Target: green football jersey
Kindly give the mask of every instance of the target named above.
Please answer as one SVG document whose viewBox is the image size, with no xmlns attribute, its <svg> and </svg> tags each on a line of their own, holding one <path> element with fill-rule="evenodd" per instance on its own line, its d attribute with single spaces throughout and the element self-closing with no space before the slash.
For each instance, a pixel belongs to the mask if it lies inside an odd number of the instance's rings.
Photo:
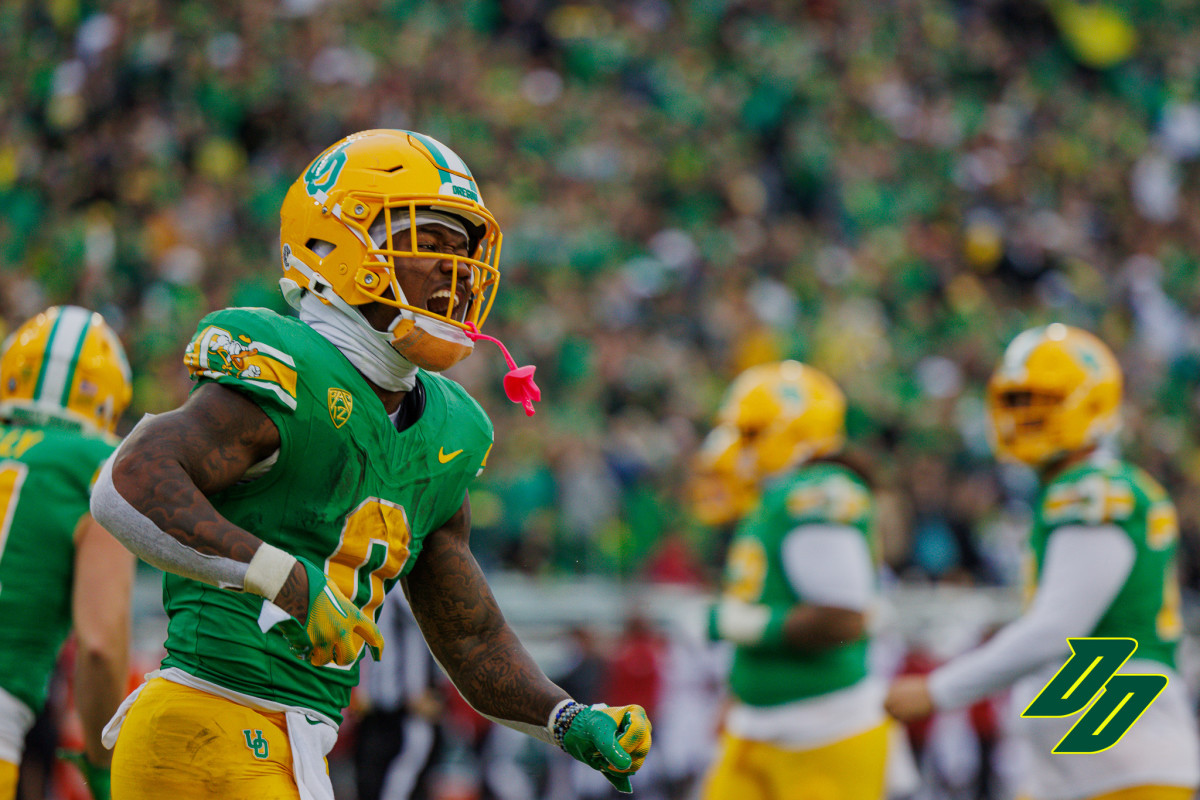
<svg viewBox="0 0 1200 800">
<path fill-rule="evenodd" d="M 276 462 L 263 474 L 209 497 L 223 516 L 273 545 L 322 567 L 348 598 L 376 618 L 385 593 L 414 565 L 427 535 L 445 523 L 461 506 L 468 485 L 483 468 L 492 443 L 492 426 L 482 409 L 457 383 L 433 373 L 418 373 L 425 395 L 424 413 L 413 426 L 398 432 L 370 385 L 335 347 L 306 324 L 264 309 L 235 308 L 212 313 L 203 319 L 183 358 L 198 386 L 211 381 L 236 389 L 255 401 L 278 427 L 281 443 Z M 296 658 L 277 629 L 261 630 L 259 619 L 266 602 L 260 597 L 220 589 L 176 575 L 164 575 L 164 604 L 169 620 L 164 666 L 178 667 L 203 679 L 251 696 L 316 710 L 338 721 L 358 677 L 358 665 L 316 667 Z"/>
<path fill-rule="evenodd" d="M 1138 641 L 1135 657 L 1154 660 L 1174 668 L 1176 647 L 1181 636 L 1180 596 L 1176 570 L 1178 527 L 1176 509 L 1164 489 L 1143 470 L 1121 460 L 1090 461 L 1068 469 L 1045 485 L 1038 499 L 1030 540 L 1032 573 L 1027 588 L 1030 597 L 1043 568 L 1048 538 L 1061 526 L 1113 525 L 1121 529 L 1134 544 L 1136 556 L 1130 575 L 1094 628 L 1085 635 L 1092 637 L 1129 637 Z"/>
<path fill-rule="evenodd" d="M 869 489 L 856 473 L 837 463 L 820 462 L 807 465 L 766 489 L 759 505 L 740 525 L 732 541 L 727 559 L 724 595 L 746 602 L 765 604 L 782 610 L 807 600 L 796 593 L 785 572 L 781 551 L 787 535 L 805 525 L 841 526 L 854 528 L 865 538 L 872 553 L 871 530 L 874 507 Z M 730 688 L 739 701 L 754 706 L 771 706 L 825 694 L 857 683 L 867 675 L 867 641 L 866 636 L 843 645 L 819 650 L 803 650 L 783 645 L 737 646 L 730 675 Z"/>
<path fill-rule="evenodd" d="M 0 628 L 5 646 L 0 649 L 0 686 L 35 711 L 41 710 L 60 647 L 71 628 L 76 527 L 88 511 L 90 489 L 100 467 L 115 447 L 116 440 L 84 433 L 79 426 L 67 423 L 23 426 L 15 423 L 0 425 Z"/>
</svg>

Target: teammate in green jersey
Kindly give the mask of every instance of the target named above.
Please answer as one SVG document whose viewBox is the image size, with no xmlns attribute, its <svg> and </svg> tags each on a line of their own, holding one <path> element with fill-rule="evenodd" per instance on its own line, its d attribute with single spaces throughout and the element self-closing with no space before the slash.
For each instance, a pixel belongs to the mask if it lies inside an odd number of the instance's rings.
<svg viewBox="0 0 1200 800">
<path fill-rule="evenodd" d="M 114 449 L 113 429 L 130 398 L 129 369 L 119 340 L 99 314 L 74 306 L 51 307 L 19 327 L 5 343 L 0 358 L 0 629 L 5 647 L 0 648 L 0 800 L 13 799 L 25 735 L 45 703 L 48 684 L 64 639 L 72 629 L 76 637 L 75 696 L 84 732 L 84 752 L 79 761 L 95 799 L 107 798 L 110 754 L 101 744 L 100 731 L 124 697 L 128 670 L 130 594 L 135 559 L 92 519 L 88 511 L 89 492 L 100 465 Z"/>
<path fill-rule="evenodd" d="M 649 725 L 641 709 L 580 706 L 546 678 L 508 627 L 468 547 L 470 516 L 467 486 L 486 465 L 493 429 L 482 409 L 455 383 L 437 374 L 469 355 L 496 294 L 501 233 L 464 162 L 445 145 L 417 132 L 378 129 L 351 135 L 321 153 L 290 188 L 281 210 L 282 289 L 299 320 L 258 309 L 225 309 L 203 319 L 183 359 L 197 386 L 183 407 L 141 421 L 99 477 L 92 507 L 97 518 L 135 552 L 165 570 L 164 603 L 169 619 L 166 657 L 158 674 L 121 708 L 105 735 L 114 747 L 113 786 L 119 800 L 169 796 L 228 798 L 333 798 L 323 758 L 332 747 L 364 647 L 383 647 L 374 619 L 386 592 L 400 581 L 431 650 L 463 695 L 483 715 L 562 747 L 625 791 L 649 749 Z M 505 379 L 511 397 L 521 398 L 524 367 Z"/>
<path fill-rule="evenodd" d="M 1073 800 L 1077 798 L 1187 800 L 1200 782 L 1200 745 L 1184 684 L 1175 670 L 1175 651 L 1181 632 L 1175 564 L 1177 525 L 1174 505 L 1159 484 L 1142 470 L 1111 455 L 1119 423 L 1122 375 L 1115 357 L 1099 339 L 1084 331 L 1057 323 L 1025 331 L 1011 342 L 988 386 L 988 402 L 996 454 L 1037 468 L 1041 479 L 1030 542 L 1030 603 L 1023 616 L 975 650 L 945 664 L 928 676 L 905 676 L 892 685 L 887 700 L 888 711 L 901 720 L 917 719 L 938 710 L 958 708 L 1012 685 L 1012 729 L 1027 761 L 1021 794 L 1034 800 Z M 1052 754 L 1052 750 L 1078 718 L 1032 719 L 1018 716 L 1064 664 L 1070 654 L 1067 637 L 1119 637 L 1136 639 L 1138 648 L 1121 672 L 1168 675 L 1167 688 L 1114 747 L 1094 754 Z"/>
<path fill-rule="evenodd" d="M 735 380 L 704 448 L 698 514 L 712 522 L 742 518 L 729 548 L 723 596 L 709 616 L 710 635 L 736 645 L 729 682 L 732 698 L 718 757 L 706 782 L 705 800 L 768 800 L 787 797 L 825 797 L 846 800 L 878 800 L 883 796 L 890 729 L 882 709 L 883 684 L 868 675 L 866 619 L 875 594 L 871 492 L 858 473 L 834 459 L 843 446 L 845 400 L 829 377 L 796 361 L 752 367 Z"/>
</svg>

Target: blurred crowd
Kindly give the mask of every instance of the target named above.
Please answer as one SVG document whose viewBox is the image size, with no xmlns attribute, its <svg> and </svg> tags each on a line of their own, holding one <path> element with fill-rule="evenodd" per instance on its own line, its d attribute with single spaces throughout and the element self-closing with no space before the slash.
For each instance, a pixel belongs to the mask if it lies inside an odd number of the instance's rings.
<svg viewBox="0 0 1200 800">
<path fill-rule="evenodd" d="M 1186 553 L 1200 534 L 1200 445 L 1195 420 L 1200 393 L 1200 195 L 1195 190 L 1200 142 L 1200 6 L 1187 0 L 890 0 L 580 0 L 465 0 L 456 4 L 403 0 L 122 0 L 0 4 L 0 328 L 9 328 L 54 301 L 98 308 L 125 339 L 136 377 L 127 422 L 177 404 L 190 388 L 179 356 L 202 314 L 230 304 L 284 308 L 278 292 L 278 207 L 289 184 L 315 154 L 346 133 L 375 126 L 418 129 L 451 145 L 471 167 L 504 233 L 501 293 L 484 331 L 506 337 L 523 363 L 533 361 L 545 397 L 532 421 L 502 400 L 500 359 L 485 350 L 453 371 L 495 419 L 497 446 L 471 500 L 480 560 L 537 574 L 583 571 L 701 583 L 715 575 L 720 543 L 689 521 L 684 492 L 688 462 L 728 381 L 747 365 L 788 356 L 808 361 L 836 377 L 850 398 L 849 436 L 880 494 L 885 561 L 905 579 L 1008 583 L 1014 576 L 1032 478 L 991 463 L 982 389 L 1003 345 L 1021 328 L 1056 319 L 1096 331 L 1120 354 L 1127 380 L 1126 452 L 1166 483 L 1180 506 Z"/>
</svg>

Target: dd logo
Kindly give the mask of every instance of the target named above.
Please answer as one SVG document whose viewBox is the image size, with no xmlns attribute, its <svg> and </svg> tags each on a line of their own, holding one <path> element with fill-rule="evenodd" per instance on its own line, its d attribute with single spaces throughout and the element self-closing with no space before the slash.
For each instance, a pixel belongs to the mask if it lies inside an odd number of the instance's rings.
<svg viewBox="0 0 1200 800">
<path fill-rule="evenodd" d="M 1071 638 L 1067 640 L 1073 655 L 1020 715 L 1027 718 L 1060 718 L 1075 714 L 1092 704 L 1051 751 L 1056 754 L 1087 754 L 1101 752 L 1115 745 L 1150 706 L 1168 684 L 1168 678 L 1163 675 L 1141 674 L 1116 674 L 1137 648 L 1136 640 L 1129 638 Z"/>
</svg>

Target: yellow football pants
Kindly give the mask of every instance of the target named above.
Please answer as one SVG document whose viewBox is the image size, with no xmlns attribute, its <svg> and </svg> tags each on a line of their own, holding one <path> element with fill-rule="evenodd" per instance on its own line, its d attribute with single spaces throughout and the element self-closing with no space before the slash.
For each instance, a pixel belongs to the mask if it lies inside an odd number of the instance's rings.
<svg viewBox="0 0 1200 800">
<path fill-rule="evenodd" d="M 1194 789 L 1172 786 L 1155 786 L 1148 785 L 1127 788 L 1096 796 L 1090 800 L 1191 800 L 1195 794 Z"/>
<path fill-rule="evenodd" d="M 1090 797 L 1086 800 L 1191 800 L 1195 795 L 1195 791 L 1189 788 L 1173 786 L 1151 785 L 1145 785 L 1126 788 Z M 1023 796 L 1018 800 L 1029 800 L 1028 797 Z"/>
<path fill-rule="evenodd" d="M 292 758 L 284 714 L 258 711 L 193 688 L 157 678 L 147 684 L 127 714 L 114 751 L 112 767 L 112 800 L 184 800 L 223 799 L 234 800 L 299 799 L 299 794 L 292 772 Z"/>
<path fill-rule="evenodd" d="M 718 759 L 710 774 L 703 796 L 704 800 L 880 800 L 884 795 L 888 722 L 860 734 L 819 748 L 804 750 L 790 750 L 766 743 L 740 739 L 727 733 L 723 736 Z"/>
<path fill-rule="evenodd" d="M 13 800 L 16 795 L 19 771 L 19 765 L 11 762 L 0 760 L 0 800 Z"/>
</svg>

